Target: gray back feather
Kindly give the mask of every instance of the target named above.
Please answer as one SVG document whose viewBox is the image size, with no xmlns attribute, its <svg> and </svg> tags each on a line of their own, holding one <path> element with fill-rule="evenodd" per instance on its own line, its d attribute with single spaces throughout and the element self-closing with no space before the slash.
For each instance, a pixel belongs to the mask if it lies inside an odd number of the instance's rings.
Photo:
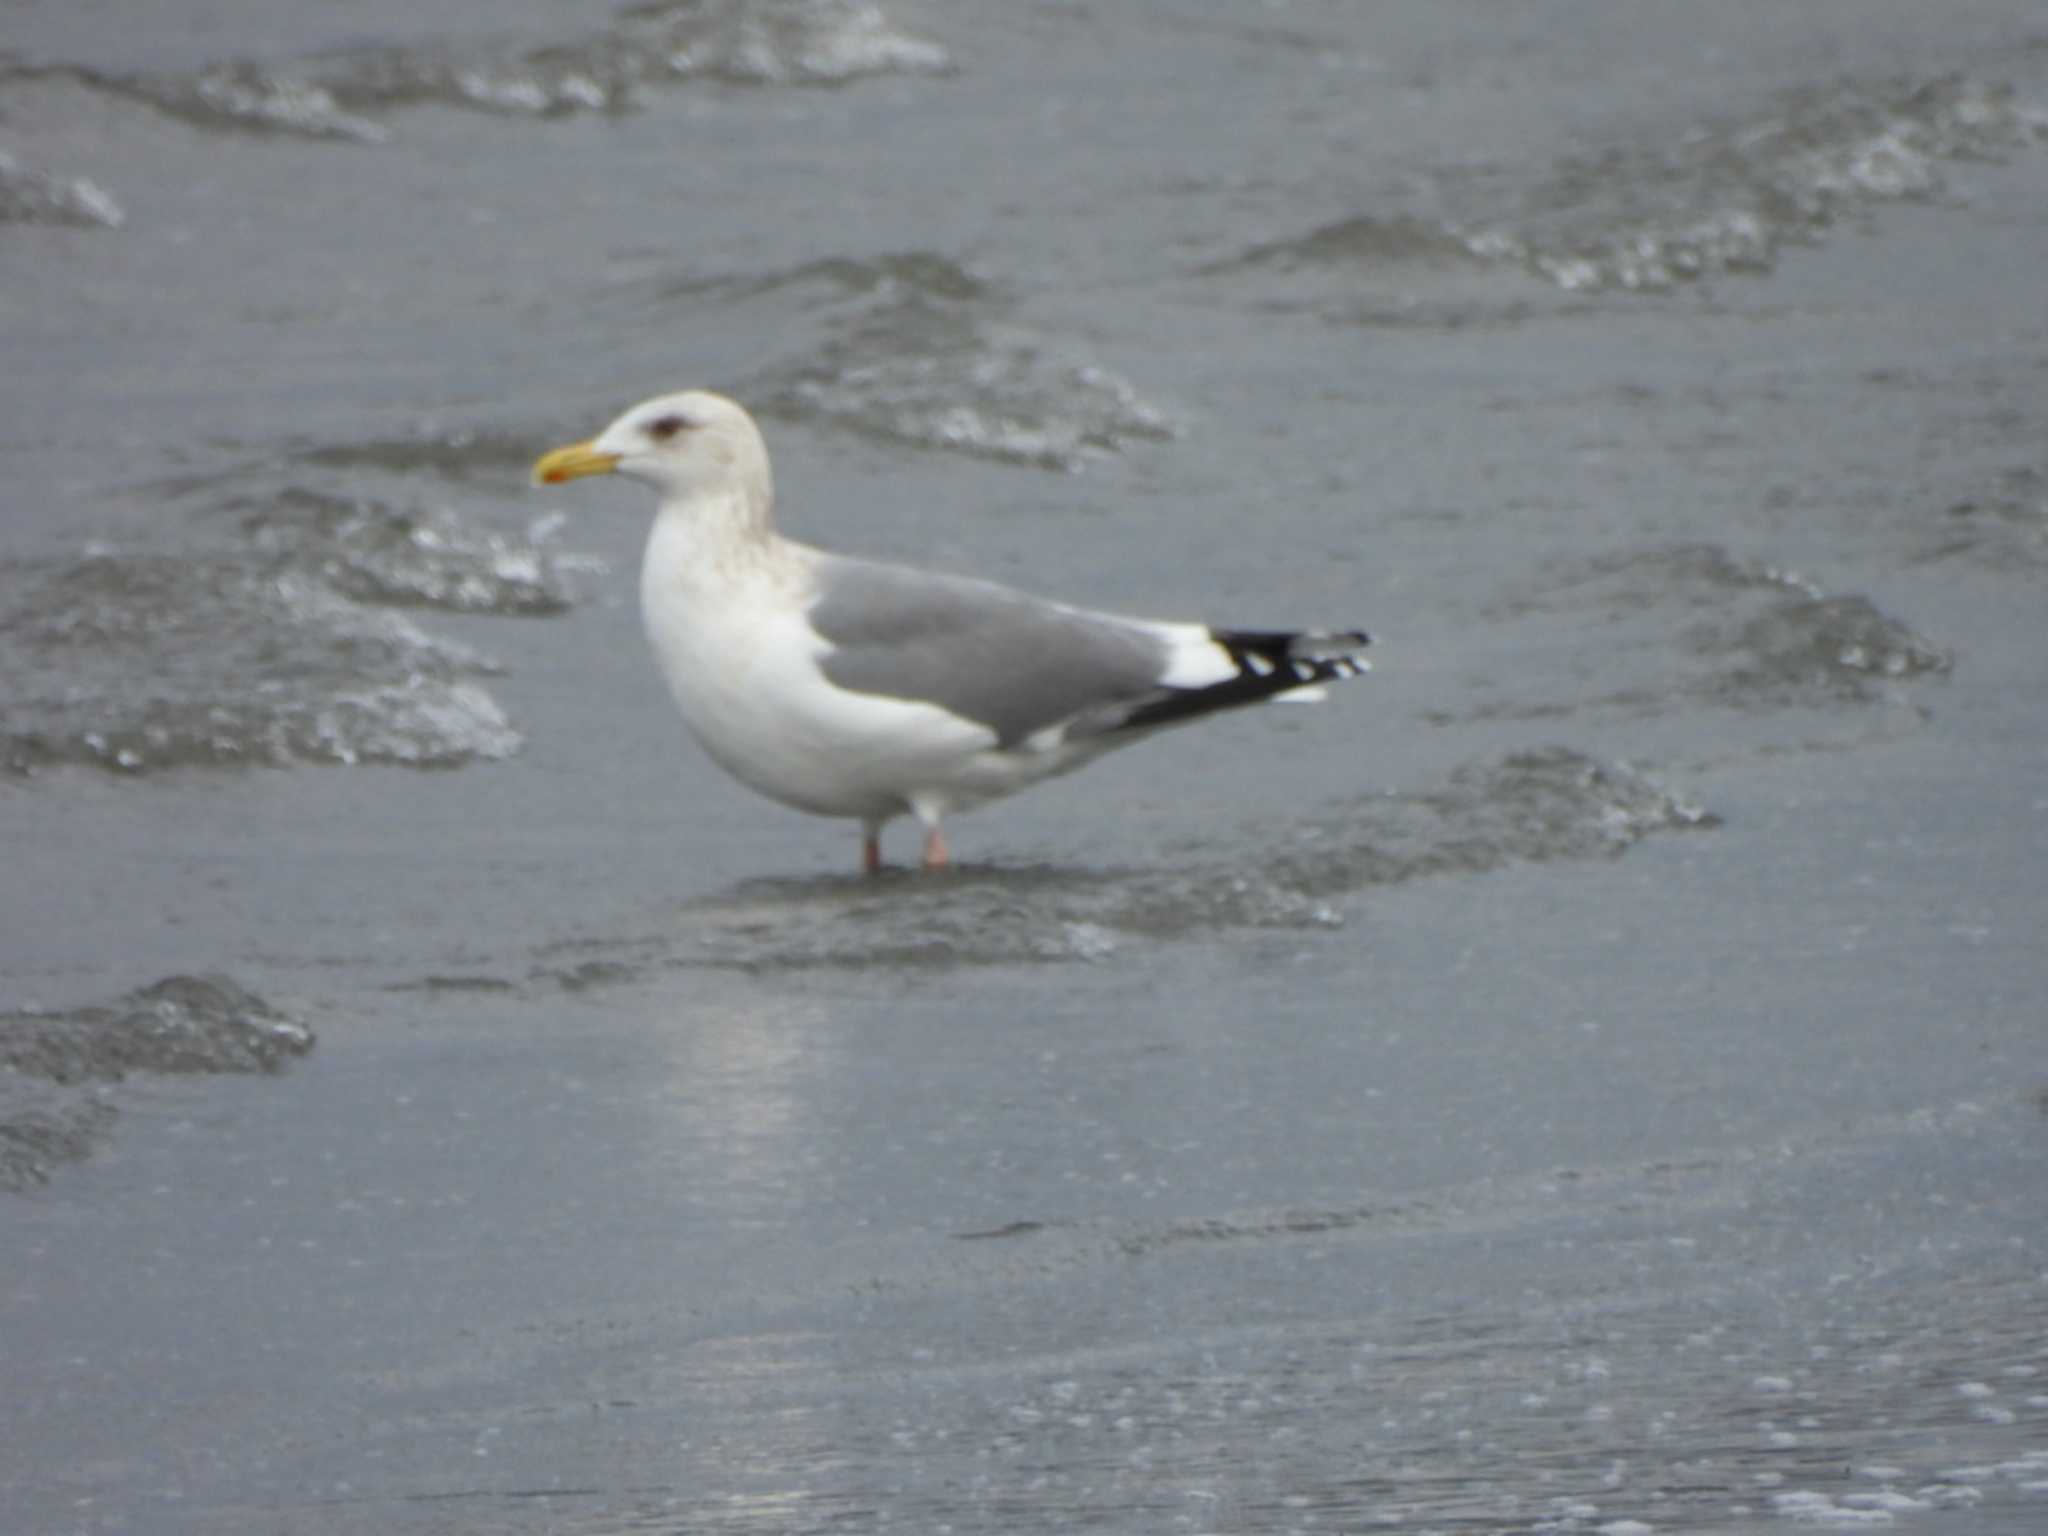
<svg viewBox="0 0 2048 1536">
<path fill-rule="evenodd" d="M 1157 693 L 1168 655 L 1163 641 L 1133 624 L 1070 610 L 998 585 L 825 554 L 818 565 L 819 594 L 808 614 L 811 625 L 837 648 L 820 662 L 832 683 L 854 691 L 929 702 L 989 727 L 1007 747 L 1048 726 L 1099 710 L 1120 718 L 1125 706 Z"/>
</svg>

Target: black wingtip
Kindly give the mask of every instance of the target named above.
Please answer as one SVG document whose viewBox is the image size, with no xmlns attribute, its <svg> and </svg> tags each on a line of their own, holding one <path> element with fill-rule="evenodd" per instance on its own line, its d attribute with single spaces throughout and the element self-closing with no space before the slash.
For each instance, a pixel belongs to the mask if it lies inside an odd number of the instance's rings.
<svg viewBox="0 0 2048 1536">
<path fill-rule="evenodd" d="M 1366 648 L 1373 643 L 1373 635 L 1363 630 L 1347 631 L 1321 631 L 1305 632 L 1291 637 L 1290 654 L 1311 657 Z M 1228 644 L 1231 637 L 1219 634 L 1218 638 Z"/>
<path fill-rule="evenodd" d="M 1238 668 L 1237 675 L 1205 687 L 1168 690 L 1125 718 L 1119 728 L 1143 728 L 1175 723 L 1213 712 L 1260 703 L 1291 692 L 1364 675 L 1371 670 L 1370 662 L 1355 653 L 1372 642 L 1365 631 L 1264 632 L 1211 630 L 1214 641 L 1224 648 Z"/>
</svg>

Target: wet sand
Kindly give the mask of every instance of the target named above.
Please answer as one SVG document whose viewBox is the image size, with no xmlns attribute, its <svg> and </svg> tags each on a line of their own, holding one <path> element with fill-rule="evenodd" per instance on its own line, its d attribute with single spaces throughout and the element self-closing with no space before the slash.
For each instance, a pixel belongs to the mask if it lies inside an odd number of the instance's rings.
<svg viewBox="0 0 2048 1536">
<path fill-rule="evenodd" d="M 2044 1029 L 2048 316 L 2048 32 L 2024 5 L 1203 11 L 552 8 L 261 10 L 222 1 L 176 39 L 32 5 L 0 77 L 0 297 L 9 539 L 0 556 L 0 839 L 9 861 L 0 926 L 0 1528 L 27 1532 L 1764 1530 L 1793 1522 L 2019 1534 L 2048 1513 L 2048 1029 Z M 1152 742 L 954 825 L 956 875 L 855 877 L 856 832 L 755 801 L 702 759 L 663 700 L 632 603 L 644 509 L 630 488 L 533 492 L 526 462 L 641 395 L 695 382 L 761 409 L 789 530 L 834 547 L 976 572 L 1088 604 L 1235 622 L 1365 624 L 1379 670 L 1317 708 L 1252 712 Z"/>
</svg>

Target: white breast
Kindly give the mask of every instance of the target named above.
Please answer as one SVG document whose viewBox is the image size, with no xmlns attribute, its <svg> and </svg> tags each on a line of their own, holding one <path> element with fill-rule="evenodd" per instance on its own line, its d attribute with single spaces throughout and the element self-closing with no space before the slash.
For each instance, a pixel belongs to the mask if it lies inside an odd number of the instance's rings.
<svg viewBox="0 0 2048 1536">
<path fill-rule="evenodd" d="M 758 793 L 816 814 L 880 819 L 903 812 L 910 796 L 941 787 L 995 743 L 992 731 L 930 705 L 848 692 L 832 685 L 816 664 L 829 647 L 806 622 L 807 573 L 793 561 L 723 561 L 710 570 L 684 530 L 659 517 L 649 541 L 642 572 L 642 613 L 651 648 L 690 730 L 715 762 Z"/>
</svg>

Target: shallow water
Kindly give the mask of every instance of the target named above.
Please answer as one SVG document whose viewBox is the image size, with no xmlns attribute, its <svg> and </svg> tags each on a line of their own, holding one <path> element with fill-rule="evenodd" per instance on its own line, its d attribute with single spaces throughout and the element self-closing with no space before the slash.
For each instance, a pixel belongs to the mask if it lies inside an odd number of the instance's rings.
<svg viewBox="0 0 2048 1536">
<path fill-rule="evenodd" d="M 2048 338 L 2048 28 L 2021 3 L 1100 8 L 777 3 L 185 5 L 108 5 L 17 5 L 0 48 L 0 387 L 8 535 L 0 551 L 0 1340 L 0 1526 L 9 1531 L 1755 1531 L 1794 1523 L 2016 1534 L 2048 1519 L 2048 1030 L 2043 1027 Z M 1260 711 L 1170 736 L 955 824 L 956 875 L 855 877 L 856 832 L 752 800 L 689 745 L 643 653 L 632 591 L 645 510 L 630 487 L 531 490 L 527 464 L 647 393 L 701 382 L 760 411 L 792 532 L 1143 613 L 1372 628 L 1377 670 L 1316 708 Z"/>
</svg>

